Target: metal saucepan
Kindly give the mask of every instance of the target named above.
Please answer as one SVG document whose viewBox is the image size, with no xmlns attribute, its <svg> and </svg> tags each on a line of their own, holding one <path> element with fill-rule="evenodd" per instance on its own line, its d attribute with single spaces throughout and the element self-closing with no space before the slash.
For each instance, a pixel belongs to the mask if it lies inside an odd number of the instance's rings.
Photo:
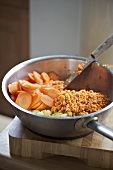
<svg viewBox="0 0 113 170">
<path fill-rule="evenodd" d="M 96 62 L 92 63 L 86 70 L 86 71 L 82 73 L 76 78 L 75 87 L 76 90 L 83 89 L 90 89 L 104 93 L 110 97 L 111 101 L 111 103 L 106 107 L 96 112 L 87 115 L 81 116 L 63 118 L 53 117 L 49 117 L 35 114 L 31 112 L 20 107 L 12 101 L 8 93 L 7 88 L 8 84 L 17 81 L 26 77 L 28 72 L 36 71 L 41 72 L 43 71 L 48 72 L 53 71 L 60 75 L 60 80 L 64 80 L 69 77 L 73 70 L 77 69 L 78 64 L 82 63 L 86 61 L 86 58 L 77 56 L 57 55 L 53 56 L 45 56 L 32 59 L 29 60 L 19 64 L 11 69 L 5 76 L 2 83 L 2 90 L 4 95 L 7 100 L 11 105 L 12 106 L 14 111 L 18 117 L 27 128 L 39 134 L 51 137 L 62 138 L 78 138 L 86 135 L 92 132 L 92 130 L 96 131 L 110 139 L 113 140 L 113 131 L 107 127 L 102 124 L 106 118 L 109 114 L 113 105 L 113 72 L 109 69 L 108 68 L 96 63 Z"/>
</svg>

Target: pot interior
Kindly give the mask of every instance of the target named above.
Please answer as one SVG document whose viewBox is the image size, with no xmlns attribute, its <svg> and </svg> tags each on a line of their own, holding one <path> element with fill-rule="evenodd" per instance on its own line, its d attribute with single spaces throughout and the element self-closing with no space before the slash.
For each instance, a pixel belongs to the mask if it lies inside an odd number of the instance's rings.
<svg viewBox="0 0 113 170">
<path fill-rule="evenodd" d="M 51 57 L 40 57 L 33 60 L 33 59 L 30 60 L 26 62 L 20 64 L 13 68 L 7 75 L 5 79 L 5 90 L 7 90 L 7 85 L 12 82 L 17 81 L 26 77 L 29 72 L 36 71 L 40 73 L 43 71 L 48 73 L 49 72 L 53 71 L 59 75 L 61 81 L 62 80 L 66 80 L 70 75 L 73 71 L 77 70 L 78 63 L 79 64 L 85 62 L 85 58 L 81 57 L 76 57 L 62 56 L 64 57 L 58 56 L 54 56 L 53 58 Z M 111 71 L 106 67 L 100 65 L 95 62 L 94 62 L 83 72 L 80 74 L 72 84 L 73 89 L 77 90 L 84 89 L 90 89 L 104 93 L 110 97 L 113 102 L 113 75 Z"/>
</svg>

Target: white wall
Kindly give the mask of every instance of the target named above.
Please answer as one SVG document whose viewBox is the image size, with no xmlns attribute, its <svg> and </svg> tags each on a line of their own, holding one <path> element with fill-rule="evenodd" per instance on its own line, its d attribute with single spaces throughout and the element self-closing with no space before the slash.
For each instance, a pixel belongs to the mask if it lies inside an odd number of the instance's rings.
<svg viewBox="0 0 113 170">
<path fill-rule="evenodd" d="M 113 0 L 30 0 L 30 54 L 31 58 L 39 56 L 48 55 L 64 54 L 73 55 L 89 56 L 92 51 L 103 41 L 113 32 Z M 113 47 L 112 47 L 101 56 L 103 56 L 100 60 L 101 62 L 109 64 L 113 64 Z"/>
</svg>

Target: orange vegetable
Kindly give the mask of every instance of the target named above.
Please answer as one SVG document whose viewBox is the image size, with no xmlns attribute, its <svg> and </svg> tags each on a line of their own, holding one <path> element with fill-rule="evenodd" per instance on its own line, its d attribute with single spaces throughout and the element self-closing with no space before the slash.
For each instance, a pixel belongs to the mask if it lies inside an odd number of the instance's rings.
<svg viewBox="0 0 113 170">
<path fill-rule="evenodd" d="M 41 92 L 53 98 L 56 98 L 58 96 L 59 90 L 51 87 L 52 88 L 47 88 L 41 87 L 40 90 Z"/>
<path fill-rule="evenodd" d="M 38 72 L 34 71 L 33 72 L 33 77 L 36 82 L 41 85 L 43 84 L 43 79 L 42 81 L 41 76 Z"/>
<path fill-rule="evenodd" d="M 36 110 L 40 110 L 40 111 L 45 109 L 49 107 L 48 106 L 42 102 L 36 109 Z"/>
<path fill-rule="evenodd" d="M 49 72 L 48 74 L 51 80 L 59 80 L 59 76 L 54 72 Z"/>
<path fill-rule="evenodd" d="M 28 73 L 29 78 L 29 82 L 34 83 L 36 83 L 35 79 L 34 81 L 33 73 Z"/>
<path fill-rule="evenodd" d="M 47 82 L 45 83 L 49 82 L 50 78 L 47 73 L 43 72 L 42 71 L 41 76 L 44 82 Z"/>
<path fill-rule="evenodd" d="M 36 93 L 33 97 L 32 95 L 32 102 L 30 106 L 30 108 L 34 108 L 35 105 L 41 101 L 41 95 L 37 94 Z"/>
<path fill-rule="evenodd" d="M 32 109 L 37 109 L 42 103 L 41 99 L 39 102 L 32 106 Z"/>
<path fill-rule="evenodd" d="M 21 107 L 25 109 L 29 109 L 29 105 L 30 106 L 32 101 L 32 97 L 28 92 L 22 91 L 18 94 L 18 95 L 15 102 L 17 104 Z"/>
<path fill-rule="evenodd" d="M 28 77 L 22 80 L 20 80 L 17 82 L 13 82 L 13 83 L 8 85 L 8 89 L 10 93 L 11 97 L 12 100 L 21 107 L 25 109 L 34 109 L 41 110 L 45 109 L 50 108 L 54 105 L 54 98 L 56 98 L 57 97 L 61 86 L 62 86 L 62 82 L 58 80 L 59 78 L 59 77 L 56 73 L 52 72 L 49 73 L 43 72 L 40 74 L 38 72 L 34 71 L 32 73 L 28 73 Z"/>
<path fill-rule="evenodd" d="M 37 83 L 34 84 L 29 82 L 25 80 L 19 80 L 19 82 L 23 88 L 24 87 L 27 88 L 31 90 L 34 90 L 40 87 Z"/>
<path fill-rule="evenodd" d="M 31 89 L 28 88 L 23 86 L 22 89 L 22 90 L 27 92 L 32 95 L 35 95 L 35 90 Z"/>
<path fill-rule="evenodd" d="M 54 105 L 54 99 L 49 96 L 45 94 L 44 93 L 41 97 L 41 101 L 48 106 L 51 107 Z"/>
<path fill-rule="evenodd" d="M 19 89 L 20 90 L 19 82 L 13 82 L 13 83 L 8 85 L 9 92 L 12 94 L 16 93 Z"/>
</svg>

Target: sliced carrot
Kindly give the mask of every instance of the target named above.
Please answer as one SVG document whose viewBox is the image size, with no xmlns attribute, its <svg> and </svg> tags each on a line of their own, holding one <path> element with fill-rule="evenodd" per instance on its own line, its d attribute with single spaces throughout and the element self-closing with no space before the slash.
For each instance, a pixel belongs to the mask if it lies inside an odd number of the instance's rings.
<svg viewBox="0 0 113 170">
<path fill-rule="evenodd" d="M 29 87 L 24 87 L 23 85 L 22 89 L 32 95 L 32 96 L 35 95 L 35 90 L 31 89 L 27 88 Z"/>
<path fill-rule="evenodd" d="M 49 96 L 45 94 L 44 93 L 41 97 L 41 101 L 48 106 L 51 107 L 54 105 L 54 99 Z"/>
<path fill-rule="evenodd" d="M 48 73 L 49 76 L 51 80 L 59 80 L 59 76 L 54 72 L 53 73 L 52 71 Z"/>
<path fill-rule="evenodd" d="M 26 77 L 28 78 L 23 79 L 31 83 L 37 83 L 29 78 L 31 77 Z"/>
<path fill-rule="evenodd" d="M 36 82 L 41 85 L 43 84 L 43 79 L 42 81 L 41 76 L 38 72 L 34 71 L 33 72 L 33 77 Z"/>
<path fill-rule="evenodd" d="M 32 109 L 35 109 L 39 107 L 42 103 L 41 99 L 39 102 L 32 106 Z"/>
<path fill-rule="evenodd" d="M 38 76 L 40 79 L 41 75 L 41 74 L 36 71 L 33 71 L 33 75 L 37 74 L 35 75 Z"/>
<path fill-rule="evenodd" d="M 15 94 L 17 97 L 19 93 L 24 92 L 23 90 L 18 90 Z"/>
<path fill-rule="evenodd" d="M 25 87 L 29 89 L 34 90 L 40 87 L 37 83 L 34 84 L 29 82 L 25 80 L 19 80 L 19 84 L 20 83 L 22 87 Z"/>
<path fill-rule="evenodd" d="M 31 78 L 27 77 L 25 78 L 24 79 L 24 80 L 29 81 L 31 80 L 29 79 Z"/>
<path fill-rule="evenodd" d="M 42 71 L 41 76 L 44 82 L 48 83 L 50 79 L 50 78 L 47 73 L 43 72 Z"/>
<path fill-rule="evenodd" d="M 20 88 L 19 87 L 19 83 L 17 82 L 13 82 L 13 83 L 8 85 L 8 89 L 11 94 L 13 94 L 17 92 Z"/>
<path fill-rule="evenodd" d="M 30 107 L 32 100 L 32 96 L 27 92 L 23 91 L 19 93 L 16 99 L 15 103 L 19 105 L 21 107 L 25 109 L 29 109 L 29 105 Z"/>
<path fill-rule="evenodd" d="M 22 86 L 18 80 L 19 91 L 22 90 Z"/>
<path fill-rule="evenodd" d="M 47 88 L 41 87 L 40 90 L 41 92 L 53 98 L 56 98 L 58 96 L 59 92 L 59 90 L 54 88 Z"/>
<path fill-rule="evenodd" d="M 30 108 L 34 108 L 32 107 L 34 106 L 41 101 L 41 95 L 37 94 L 36 93 L 33 97 L 32 95 L 32 102 L 30 106 Z"/>
<path fill-rule="evenodd" d="M 36 83 L 35 79 L 34 81 L 33 73 L 28 73 L 29 78 L 29 82 L 34 83 Z"/>
<path fill-rule="evenodd" d="M 48 106 L 42 102 L 36 109 L 36 110 L 40 110 L 40 111 L 45 109 L 49 107 Z"/>
<path fill-rule="evenodd" d="M 26 79 L 20 80 L 18 81 L 8 85 L 8 89 L 11 95 L 11 99 L 17 104 L 23 108 L 28 109 L 33 109 L 42 110 L 47 108 L 51 108 L 54 104 L 54 98 L 56 98 L 58 96 L 59 90 L 64 89 L 62 88 L 63 84 L 63 81 L 59 81 L 59 76 L 54 72 L 49 72 L 51 73 L 42 72 L 40 75 L 38 72 L 34 71 L 32 73 L 28 73 L 28 77 L 24 78 Z"/>
<path fill-rule="evenodd" d="M 15 102 L 17 97 L 19 93 L 23 92 L 23 90 L 18 90 L 16 93 L 12 94 L 10 95 L 12 96 L 10 96 L 13 101 Z"/>
</svg>

